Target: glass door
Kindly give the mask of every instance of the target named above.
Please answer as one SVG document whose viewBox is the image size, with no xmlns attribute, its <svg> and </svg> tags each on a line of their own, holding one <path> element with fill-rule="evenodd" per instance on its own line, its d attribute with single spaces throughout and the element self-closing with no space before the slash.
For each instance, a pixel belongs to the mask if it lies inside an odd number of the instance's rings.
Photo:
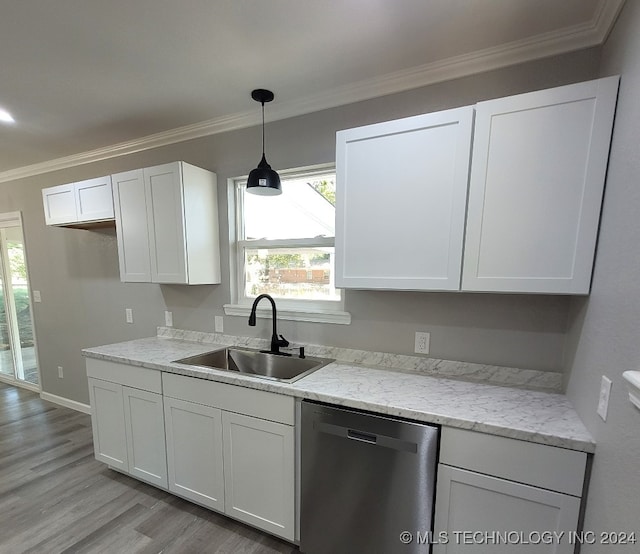
<svg viewBox="0 0 640 554">
<path fill-rule="evenodd" d="M 21 219 L 19 212 L 10 214 L 0 214 L 0 376 L 6 381 L 12 381 L 27 385 L 29 388 L 40 386 L 30 299 L 30 294 Z"/>
</svg>

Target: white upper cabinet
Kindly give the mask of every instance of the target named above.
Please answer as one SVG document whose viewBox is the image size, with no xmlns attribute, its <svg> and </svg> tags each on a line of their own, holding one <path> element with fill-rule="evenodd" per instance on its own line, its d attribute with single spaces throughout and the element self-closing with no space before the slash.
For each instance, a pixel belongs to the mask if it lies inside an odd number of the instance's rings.
<svg viewBox="0 0 640 554">
<path fill-rule="evenodd" d="M 87 180 L 81 182 L 75 183 L 75 193 L 78 221 L 87 221 L 110 220 L 114 220 L 114 212 L 111 180 L 110 176 L 106 176 Z"/>
<path fill-rule="evenodd" d="M 336 265 L 336 286 L 344 288 L 415 290 L 452 290 L 525 293 L 580 294 L 589 293 L 619 78 L 608 78 L 483 102 L 472 106 L 337 132 Z"/>
<path fill-rule="evenodd" d="M 336 286 L 344 288 L 420 290 L 459 290 L 473 116 L 473 107 L 465 107 L 337 132 L 336 170 L 337 176 L 336 220 Z"/>
<path fill-rule="evenodd" d="M 46 188 L 42 190 L 45 221 L 46 225 L 62 225 L 77 222 L 76 202 L 74 192 L 74 183 Z"/>
<path fill-rule="evenodd" d="M 127 282 L 145 282 L 191 284 L 220 284 L 219 240 L 217 198 L 217 182 L 215 174 L 183 162 L 174 162 L 168 164 L 112 175 L 121 280 Z"/>
<path fill-rule="evenodd" d="M 92 223 L 104 221 L 112 221 L 114 217 L 114 211 L 111 182 L 111 176 L 88 179 L 89 180 L 46 188 L 42 190 L 45 221 L 46 225 L 80 225 L 84 223 Z"/>
<path fill-rule="evenodd" d="M 116 228 L 121 281 L 126 282 L 151 282 L 151 272 L 149 238 L 147 222 L 146 202 L 143 169 L 120 173 L 112 176 L 114 202 L 116 217 Z"/>
<path fill-rule="evenodd" d="M 479 103 L 477 107 L 470 182 L 462 290 L 482 291 L 585 294 L 589 292 L 618 86 L 618 76 Z"/>
</svg>

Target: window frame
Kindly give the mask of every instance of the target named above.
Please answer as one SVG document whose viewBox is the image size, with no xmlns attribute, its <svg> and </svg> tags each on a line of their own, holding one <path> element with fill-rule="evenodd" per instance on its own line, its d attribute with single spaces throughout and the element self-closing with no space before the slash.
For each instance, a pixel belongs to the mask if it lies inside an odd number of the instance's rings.
<svg viewBox="0 0 640 554">
<path fill-rule="evenodd" d="M 245 296 L 244 268 L 245 248 L 335 247 L 335 237 L 323 237 L 296 239 L 260 239 L 248 240 L 244 238 L 242 185 L 246 183 L 248 175 L 228 179 L 229 256 L 231 291 L 231 304 L 224 305 L 225 315 L 248 316 L 255 298 Z M 337 289 L 341 295 L 339 300 L 308 300 L 276 298 L 279 319 L 301 321 L 344 324 L 351 324 L 351 315 L 344 311 L 344 302 L 345 290 Z M 330 163 L 278 171 L 282 180 L 310 177 L 335 172 L 336 166 Z M 257 317 L 271 317 L 271 307 L 261 305 L 257 311 Z"/>
</svg>

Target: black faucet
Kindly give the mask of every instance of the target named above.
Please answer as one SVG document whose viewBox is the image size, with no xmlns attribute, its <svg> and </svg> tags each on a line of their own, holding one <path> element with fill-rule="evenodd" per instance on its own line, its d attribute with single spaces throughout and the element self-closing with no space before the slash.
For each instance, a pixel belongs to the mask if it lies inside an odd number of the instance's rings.
<svg viewBox="0 0 640 554">
<path fill-rule="evenodd" d="M 256 326 L 256 309 L 259 302 L 264 298 L 268 299 L 272 306 L 272 312 L 273 328 L 271 340 L 271 346 L 269 351 L 263 351 L 269 353 L 287 356 L 291 356 L 291 354 L 280 352 L 280 347 L 285 347 L 289 346 L 289 342 L 281 335 L 278 339 L 277 328 L 277 313 L 275 301 L 269 294 L 261 294 L 254 300 L 248 322 L 249 326 Z"/>
</svg>

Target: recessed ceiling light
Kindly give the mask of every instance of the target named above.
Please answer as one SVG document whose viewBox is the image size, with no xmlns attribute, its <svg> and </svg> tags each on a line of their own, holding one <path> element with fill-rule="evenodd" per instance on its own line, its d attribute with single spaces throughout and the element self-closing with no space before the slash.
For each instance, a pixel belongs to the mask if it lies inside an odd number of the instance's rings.
<svg viewBox="0 0 640 554">
<path fill-rule="evenodd" d="M 0 109 L 0 122 L 9 123 L 14 123 L 15 121 L 11 114 L 7 111 L 2 109 Z"/>
</svg>

